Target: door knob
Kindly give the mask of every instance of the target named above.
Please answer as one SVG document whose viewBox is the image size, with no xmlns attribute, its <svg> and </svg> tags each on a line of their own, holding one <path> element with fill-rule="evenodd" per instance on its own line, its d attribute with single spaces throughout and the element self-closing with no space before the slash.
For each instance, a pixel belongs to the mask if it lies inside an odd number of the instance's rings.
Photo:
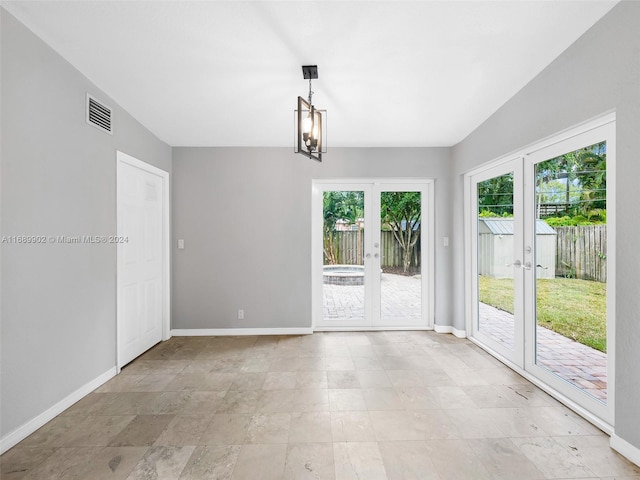
<svg viewBox="0 0 640 480">
<path fill-rule="evenodd" d="M 365 256 L 366 259 L 371 258 L 371 254 L 369 253 L 368 252 Z"/>
<path fill-rule="evenodd" d="M 377 253 L 375 254 L 374 255 L 375 258 L 379 258 L 379 254 Z"/>
</svg>

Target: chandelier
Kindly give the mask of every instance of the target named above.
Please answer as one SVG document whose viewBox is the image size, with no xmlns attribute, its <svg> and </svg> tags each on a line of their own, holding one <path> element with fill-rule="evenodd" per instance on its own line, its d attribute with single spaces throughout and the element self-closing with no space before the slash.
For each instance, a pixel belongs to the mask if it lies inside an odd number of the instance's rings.
<svg viewBox="0 0 640 480">
<path fill-rule="evenodd" d="M 297 102 L 297 109 L 295 112 L 295 133 L 296 137 L 294 151 L 321 162 L 323 153 L 326 153 L 326 110 L 319 110 L 315 108 L 312 102 L 313 91 L 312 90 L 312 79 L 318 79 L 318 73 L 317 65 L 302 66 L 303 74 L 303 78 L 309 80 L 309 86 L 308 101 L 299 96 Z"/>
</svg>

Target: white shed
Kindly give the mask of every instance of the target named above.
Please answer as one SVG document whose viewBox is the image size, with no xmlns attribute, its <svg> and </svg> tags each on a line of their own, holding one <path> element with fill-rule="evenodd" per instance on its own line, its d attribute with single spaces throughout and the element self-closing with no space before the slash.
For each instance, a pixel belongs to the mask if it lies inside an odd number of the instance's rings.
<svg viewBox="0 0 640 480">
<path fill-rule="evenodd" d="M 513 218 L 478 218 L 478 274 L 499 278 L 512 278 L 514 268 L 510 265 L 514 262 L 513 249 Z M 536 220 L 536 252 L 537 278 L 555 278 L 556 253 L 556 231 L 543 220 Z"/>
</svg>

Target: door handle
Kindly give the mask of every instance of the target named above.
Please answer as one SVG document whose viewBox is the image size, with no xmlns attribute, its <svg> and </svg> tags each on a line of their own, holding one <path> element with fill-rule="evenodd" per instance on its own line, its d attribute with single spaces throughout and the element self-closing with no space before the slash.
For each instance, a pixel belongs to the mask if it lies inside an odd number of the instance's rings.
<svg viewBox="0 0 640 480">
<path fill-rule="evenodd" d="M 374 255 L 375 258 L 379 258 L 381 256 L 377 253 L 375 254 Z"/>
<path fill-rule="evenodd" d="M 525 262 L 525 263 L 522 268 L 525 270 L 530 270 L 532 269 L 532 265 L 531 262 Z"/>
<path fill-rule="evenodd" d="M 518 268 L 522 267 L 522 264 L 520 260 L 516 260 L 512 263 L 514 264 L 506 264 L 507 268 L 509 266 L 514 266 L 512 267 Z"/>
<path fill-rule="evenodd" d="M 366 253 L 368 254 L 365 254 L 365 257 L 366 259 L 371 258 L 371 254 L 370 253 Z"/>
</svg>

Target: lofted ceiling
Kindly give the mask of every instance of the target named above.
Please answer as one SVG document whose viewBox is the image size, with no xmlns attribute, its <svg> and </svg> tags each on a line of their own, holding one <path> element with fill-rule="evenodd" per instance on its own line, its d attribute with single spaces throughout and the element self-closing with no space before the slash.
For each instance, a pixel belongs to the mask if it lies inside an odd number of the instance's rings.
<svg viewBox="0 0 640 480">
<path fill-rule="evenodd" d="M 494 1 L 146 1 L 102 1 L 2 1 L 3 6 L 163 141 L 173 146 L 293 146 L 294 111 L 298 94 L 306 98 L 309 86 L 302 76 L 301 65 L 318 64 L 319 78 L 313 81 L 315 107 L 328 110 L 328 146 L 449 146 L 461 141 L 613 7 L 618 0 Z"/>
</svg>

